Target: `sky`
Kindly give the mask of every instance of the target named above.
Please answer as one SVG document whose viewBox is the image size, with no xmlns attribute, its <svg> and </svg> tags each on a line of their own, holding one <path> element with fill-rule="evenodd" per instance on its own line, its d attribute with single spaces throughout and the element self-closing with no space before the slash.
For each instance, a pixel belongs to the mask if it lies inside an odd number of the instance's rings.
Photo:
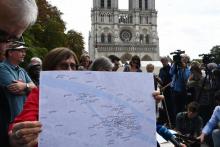
<svg viewBox="0 0 220 147">
<path fill-rule="evenodd" d="M 178 49 L 184 50 L 192 59 L 199 58 L 198 54 L 209 53 L 211 48 L 216 45 L 220 45 L 220 0 L 160 0 L 156 0 L 156 10 L 158 11 L 157 28 L 159 39 L 160 56 L 166 56 L 170 53 Z M 49 3 L 57 7 L 63 13 L 62 18 L 66 23 L 67 30 L 73 29 L 78 32 L 82 33 L 85 43 L 85 49 L 88 50 L 88 35 L 91 28 L 91 9 L 93 4 L 93 0 L 48 0 Z M 128 9 L 128 0 L 119 0 L 119 9 Z"/>
</svg>

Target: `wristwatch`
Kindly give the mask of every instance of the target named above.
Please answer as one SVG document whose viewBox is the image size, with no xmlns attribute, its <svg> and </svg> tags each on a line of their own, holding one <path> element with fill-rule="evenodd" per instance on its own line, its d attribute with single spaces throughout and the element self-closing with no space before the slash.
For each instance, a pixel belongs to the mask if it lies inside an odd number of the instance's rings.
<svg viewBox="0 0 220 147">
<path fill-rule="evenodd" d="M 26 83 L 26 88 L 28 91 L 30 87 L 29 83 Z"/>
</svg>

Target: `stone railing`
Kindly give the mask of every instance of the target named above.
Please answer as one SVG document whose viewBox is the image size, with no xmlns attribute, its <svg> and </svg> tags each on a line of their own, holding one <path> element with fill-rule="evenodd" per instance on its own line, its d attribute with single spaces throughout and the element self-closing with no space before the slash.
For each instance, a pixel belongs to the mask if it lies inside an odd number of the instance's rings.
<svg viewBox="0 0 220 147">
<path fill-rule="evenodd" d="M 98 44 L 97 47 L 97 51 L 100 52 L 151 52 L 153 53 L 157 51 L 157 45 L 152 44 L 146 45 L 134 45 L 130 44 L 122 45 L 118 45 L 102 44 Z"/>
</svg>

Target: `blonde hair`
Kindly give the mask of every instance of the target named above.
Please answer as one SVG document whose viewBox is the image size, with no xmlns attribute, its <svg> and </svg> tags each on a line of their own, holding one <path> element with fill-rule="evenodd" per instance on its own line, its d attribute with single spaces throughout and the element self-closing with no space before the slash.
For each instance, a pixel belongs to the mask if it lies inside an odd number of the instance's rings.
<svg viewBox="0 0 220 147">
<path fill-rule="evenodd" d="M 146 65 L 146 68 L 147 72 L 153 72 L 154 70 L 154 65 L 150 63 Z"/>
</svg>

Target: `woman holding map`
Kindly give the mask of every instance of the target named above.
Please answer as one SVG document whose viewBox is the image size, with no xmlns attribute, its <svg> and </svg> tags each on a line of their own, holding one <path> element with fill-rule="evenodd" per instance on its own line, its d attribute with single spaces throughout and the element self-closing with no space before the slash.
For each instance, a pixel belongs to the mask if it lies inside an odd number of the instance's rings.
<svg viewBox="0 0 220 147">
<path fill-rule="evenodd" d="M 38 120 L 39 112 L 39 89 L 34 89 L 28 97 L 24 106 L 22 113 L 14 120 L 13 124 L 11 124 L 10 129 L 9 135 L 11 146 L 14 147 L 24 146 L 31 147 L 37 146 L 39 133 L 40 133 L 42 129 L 42 125 L 41 124 Z M 48 53 L 43 61 L 43 65 L 42 66 L 43 71 L 60 70 L 69 70 L 67 71 L 73 70 L 73 71 L 77 70 L 77 67 L 78 61 L 75 54 L 70 49 L 64 48 L 57 48 L 52 50 Z M 164 98 L 163 97 L 159 92 L 155 92 L 154 91 L 153 96 L 156 101 L 162 101 L 160 100 Z"/>
</svg>

